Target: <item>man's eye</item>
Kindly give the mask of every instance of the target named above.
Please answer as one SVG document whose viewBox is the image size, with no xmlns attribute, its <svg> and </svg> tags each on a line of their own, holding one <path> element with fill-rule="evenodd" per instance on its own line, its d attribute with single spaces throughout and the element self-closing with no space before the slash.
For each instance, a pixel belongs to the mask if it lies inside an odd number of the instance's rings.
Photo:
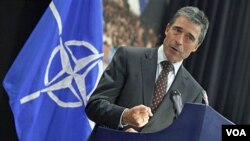
<svg viewBox="0 0 250 141">
<path fill-rule="evenodd" d="M 175 31 L 179 33 L 181 32 L 181 29 L 177 28 L 174 28 L 174 32 Z"/>
<path fill-rule="evenodd" d="M 181 29 L 177 28 L 172 28 L 173 33 L 175 34 L 179 34 L 183 31 Z"/>
<path fill-rule="evenodd" d="M 195 40 L 194 37 L 189 35 L 188 38 L 189 41 L 194 41 Z"/>
</svg>

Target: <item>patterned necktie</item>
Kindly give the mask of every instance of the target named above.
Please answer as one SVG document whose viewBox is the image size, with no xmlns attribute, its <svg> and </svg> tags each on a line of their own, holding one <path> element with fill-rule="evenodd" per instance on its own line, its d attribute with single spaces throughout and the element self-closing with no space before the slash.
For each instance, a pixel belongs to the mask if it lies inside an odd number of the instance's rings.
<svg viewBox="0 0 250 141">
<path fill-rule="evenodd" d="M 167 85 L 168 81 L 168 75 L 171 70 L 173 70 L 173 66 L 170 62 L 166 61 L 162 61 L 164 62 L 161 62 L 162 68 L 163 68 L 160 74 L 159 75 L 157 80 L 155 86 L 154 96 L 151 104 L 151 108 L 153 112 L 155 111 L 163 99 L 165 94 L 166 94 Z"/>
</svg>

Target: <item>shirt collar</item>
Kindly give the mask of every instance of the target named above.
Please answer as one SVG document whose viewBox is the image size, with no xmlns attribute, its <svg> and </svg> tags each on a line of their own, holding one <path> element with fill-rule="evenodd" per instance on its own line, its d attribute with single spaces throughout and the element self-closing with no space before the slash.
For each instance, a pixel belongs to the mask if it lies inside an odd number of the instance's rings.
<svg viewBox="0 0 250 141">
<path fill-rule="evenodd" d="M 159 64 L 163 61 L 167 61 L 167 59 L 163 50 L 163 45 L 161 45 L 158 49 L 158 59 L 157 64 Z M 183 61 L 183 60 L 180 61 L 173 64 L 174 68 L 174 75 L 176 75 Z"/>
</svg>

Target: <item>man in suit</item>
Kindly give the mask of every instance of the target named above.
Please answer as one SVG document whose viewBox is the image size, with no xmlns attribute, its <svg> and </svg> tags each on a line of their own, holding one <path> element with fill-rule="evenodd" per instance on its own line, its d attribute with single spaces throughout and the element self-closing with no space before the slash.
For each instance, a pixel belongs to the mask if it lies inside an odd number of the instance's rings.
<svg viewBox="0 0 250 141">
<path fill-rule="evenodd" d="M 161 46 L 157 48 L 120 47 L 116 52 L 111 63 L 109 65 L 104 72 L 96 89 L 89 100 L 85 110 L 89 118 L 96 123 L 95 127 L 89 140 L 94 140 L 95 129 L 99 126 L 130 132 L 153 132 L 161 130 L 169 126 L 177 116 L 175 104 L 171 98 L 172 93 L 176 92 L 180 93 L 181 99 L 181 104 L 186 102 L 201 103 L 204 101 L 204 90 L 185 68 L 182 64 L 184 59 L 186 59 L 191 53 L 196 51 L 204 39 L 208 28 L 209 23 L 207 18 L 204 13 L 195 7 L 186 6 L 180 9 L 177 12 L 166 27 L 165 32 L 166 36 Z M 153 112 L 152 107 L 152 103 L 154 95 L 156 81 L 162 69 L 161 62 L 166 60 L 172 64 L 173 68 L 167 75 L 167 85 L 164 89 L 165 93 L 162 100 L 157 108 Z"/>
</svg>

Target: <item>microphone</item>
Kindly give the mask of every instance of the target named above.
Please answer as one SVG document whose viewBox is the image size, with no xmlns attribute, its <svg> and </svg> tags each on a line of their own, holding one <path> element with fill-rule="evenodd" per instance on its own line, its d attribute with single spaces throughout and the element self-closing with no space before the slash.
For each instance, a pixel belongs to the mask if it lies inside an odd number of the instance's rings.
<svg viewBox="0 0 250 141">
<path fill-rule="evenodd" d="M 175 111 L 176 117 L 179 116 L 182 110 L 183 106 L 181 95 L 181 93 L 177 90 L 173 90 L 170 95 L 171 101 L 173 102 L 173 106 Z"/>
<path fill-rule="evenodd" d="M 203 98 L 202 96 L 202 101 L 205 105 L 209 105 L 209 102 L 207 94 L 205 90 L 202 90 L 202 94 Z"/>
</svg>

